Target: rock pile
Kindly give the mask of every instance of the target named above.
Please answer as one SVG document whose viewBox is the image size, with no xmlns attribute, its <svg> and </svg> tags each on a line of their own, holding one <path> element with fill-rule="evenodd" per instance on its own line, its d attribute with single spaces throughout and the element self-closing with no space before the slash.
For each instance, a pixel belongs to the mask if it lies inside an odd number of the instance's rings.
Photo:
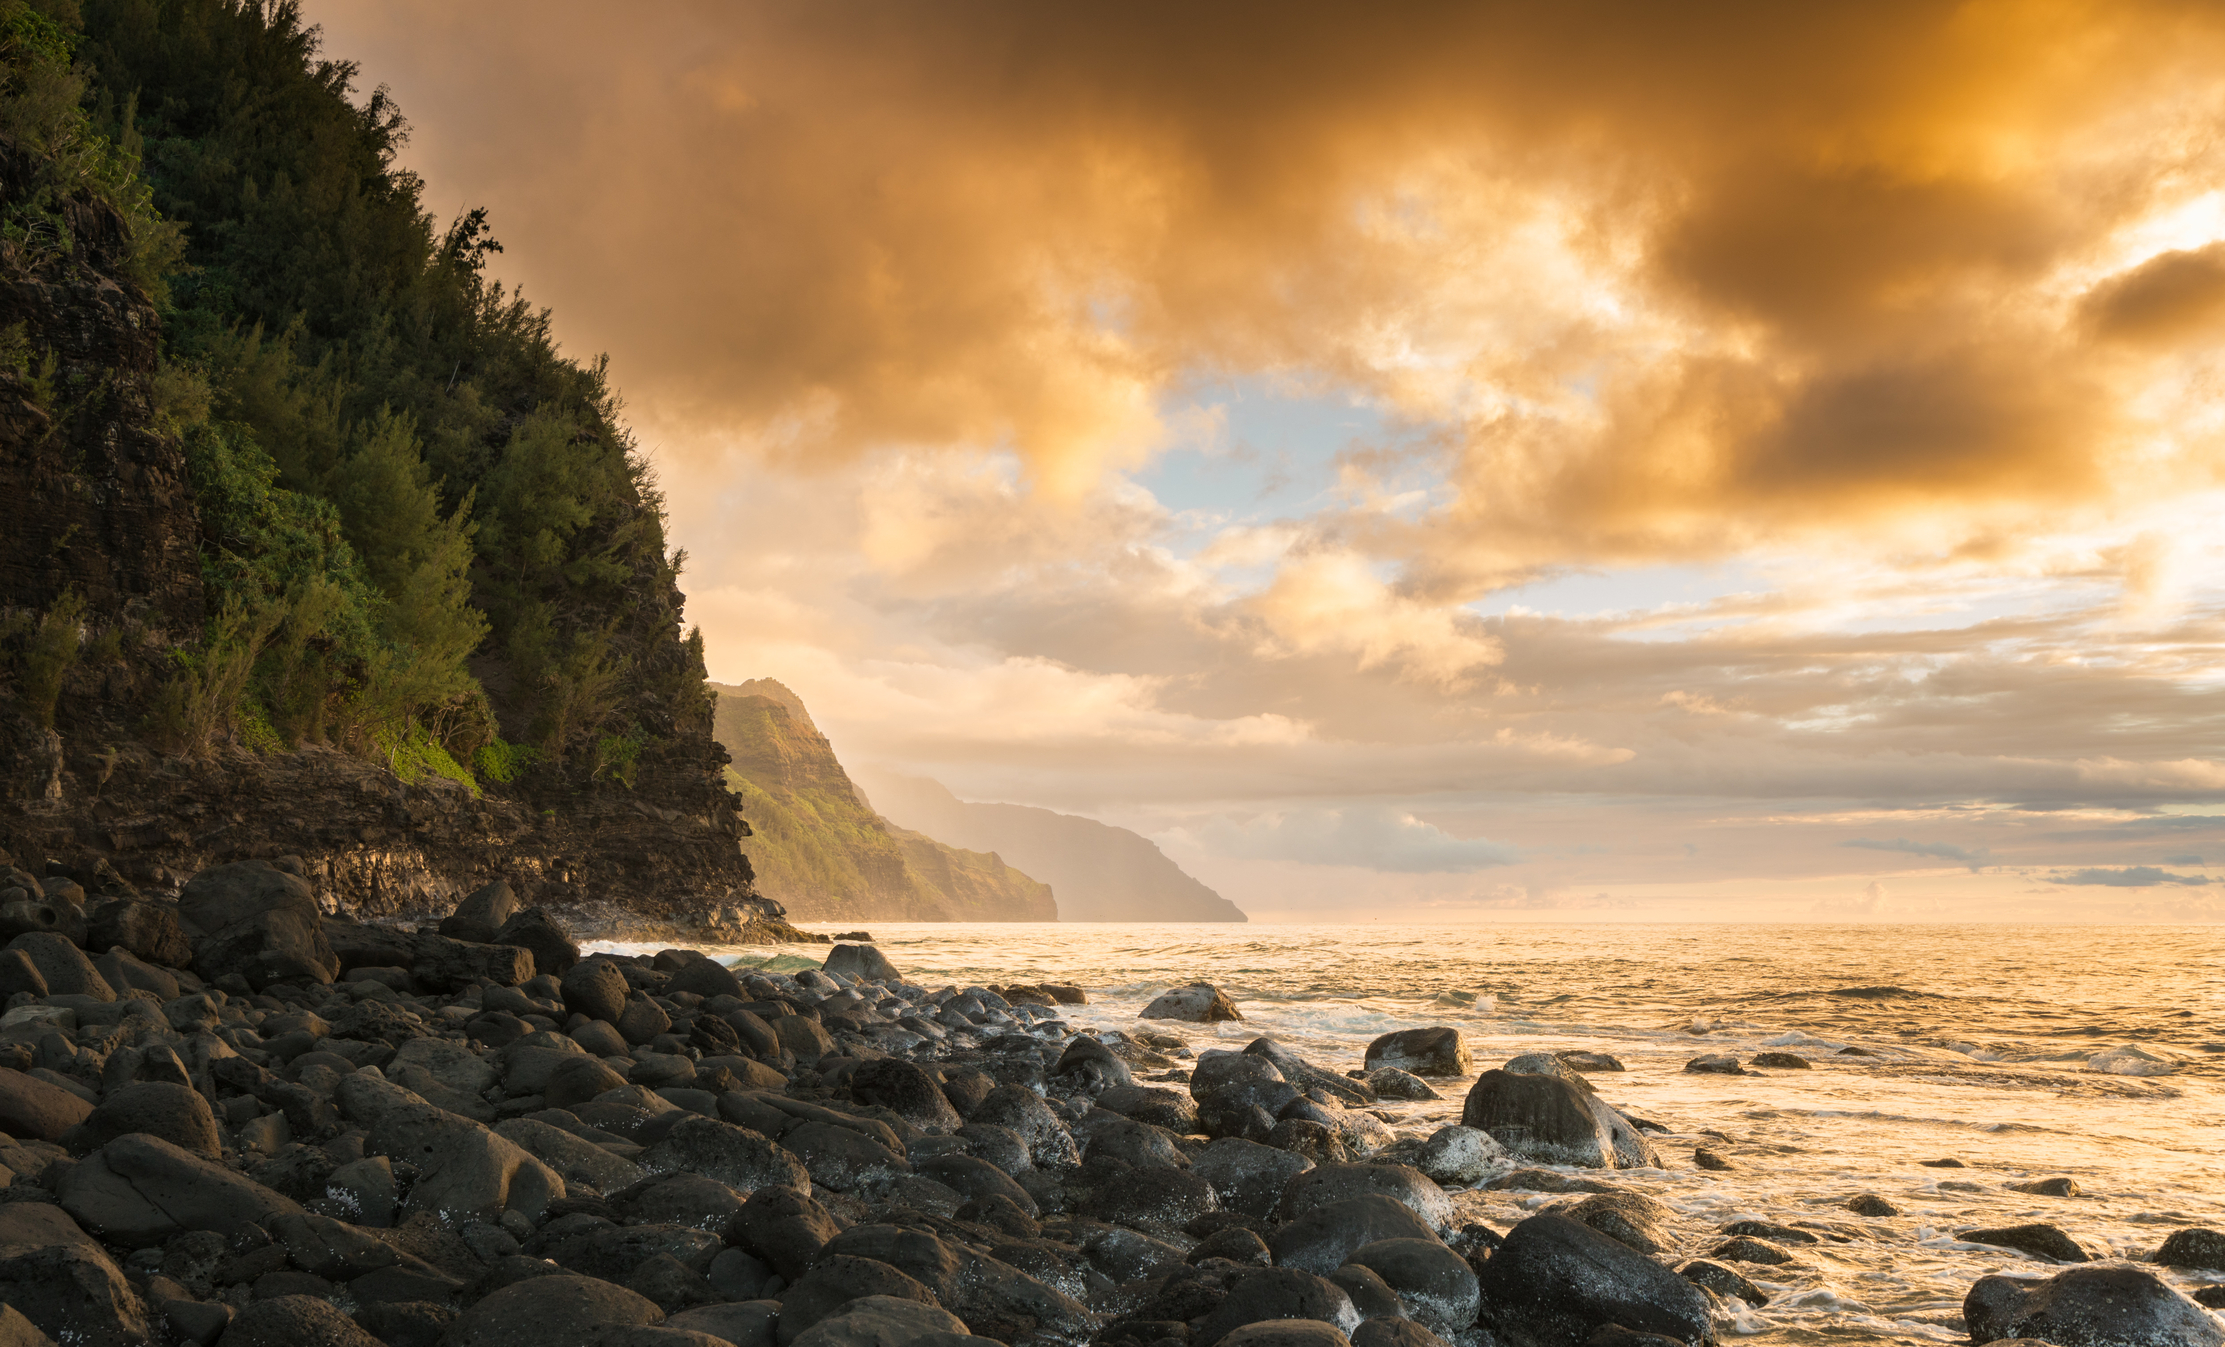
<svg viewBox="0 0 2225 1347">
<path fill-rule="evenodd" d="M 822 968 L 783 976 L 728 968 L 696 951 L 584 956 L 547 914 L 485 889 L 434 928 L 367 926 L 323 916 L 302 875 L 254 861 L 201 873 L 175 904 L 119 898 L 87 914 L 69 895 L 17 902 L 26 922 L 1 952 L 0 1342 L 27 1347 L 305 1347 L 881 1347 L 917 1343 L 1418 1347 L 1449 1342 L 1711 1341 L 1711 1297 L 1762 1295 L 1722 1261 L 1676 1265 L 1668 1250 L 1693 1239 L 1658 1205 L 1617 1188 L 1513 1166 L 1560 1154 L 1597 1168 L 1659 1163 L 1635 1128 L 1557 1058 L 1533 1054 L 1486 1073 L 1468 1096 L 1468 1125 L 1400 1140 L 1377 1114 L 1377 1083 L 1405 1068 L 1333 1074 L 1268 1038 L 1196 1056 L 1174 1035 L 1077 1030 L 1061 1017 L 1083 994 L 1071 986 L 923 987 L 873 950 L 837 945 Z M 2153 1295 L 2145 1288 L 2076 1284 L 1973 1291 L 1972 1323 L 2068 1324 L 2094 1296 Z M 1551 1182 L 1575 1196 L 1502 1232 L 1460 1221 L 1446 1188 Z M 1402 1041 L 1394 1060 L 1436 1072 L 1467 1054 L 1448 1029 Z M 1734 1263 L 1802 1232 L 1744 1223 L 1715 1254 Z"/>
</svg>

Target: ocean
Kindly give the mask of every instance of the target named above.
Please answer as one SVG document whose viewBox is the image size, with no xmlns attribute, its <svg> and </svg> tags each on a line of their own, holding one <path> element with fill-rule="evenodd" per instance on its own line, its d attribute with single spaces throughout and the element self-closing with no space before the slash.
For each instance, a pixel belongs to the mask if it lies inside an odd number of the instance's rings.
<svg viewBox="0 0 2225 1347">
<path fill-rule="evenodd" d="M 1214 1027 L 1149 1021 L 1203 1051 L 1269 1034 L 1328 1070 L 1358 1068 L 1368 1041 L 1392 1030 L 1442 1024 L 1460 1029 L 1481 1072 L 1523 1052 L 1580 1049 L 1614 1055 L 1628 1070 L 1590 1074 L 1603 1099 L 1669 1132 L 1653 1138 L 1668 1168 L 1593 1174 L 1663 1201 L 1684 1220 L 1688 1256 L 1713 1247 L 1717 1227 L 1742 1218 L 1830 1227 L 1835 1239 L 1796 1249 L 1796 1267 L 1739 1266 L 1771 1301 L 1719 1327 L 1726 1337 L 1762 1344 L 1863 1341 L 1964 1342 L 1959 1309 L 1971 1282 L 1993 1271 L 2045 1276 L 2053 1265 L 1957 1238 L 1957 1231 L 2047 1221 L 2104 1257 L 2143 1258 L 2180 1226 L 2225 1227 L 2225 931 L 2212 927 L 1581 925 L 1307 925 L 871 924 L 879 946 L 908 976 L 927 985 L 1056 981 L 1082 985 L 1093 1001 L 1067 1016 L 1078 1027 L 1135 1030 L 1138 1010 L 1166 987 L 1203 979 L 1225 990 L 1247 1019 Z M 1701 1053 L 1776 1051 L 1809 1059 L 1814 1068 L 1735 1076 L 1686 1073 L 1684 1063 Z M 1390 1105 L 1394 1131 L 1424 1133 L 1459 1119 L 1468 1080 L 1435 1082 L 1443 1100 Z M 1477 1191 L 1457 1196 L 1463 1211 L 1501 1231 L 1562 1195 Z M 2012 1192 L 2009 1183 L 2071 1177 L 2082 1195 L 2063 1199 Z M 1883 1195 L 1903 1216 L 1865 1219 L 1842 1205 L 1858 1193 Z M 745 959 L 823 957 L 824 946 L 724 950 Z M 1694 1168 L 1694 1147 L 1713 1148 L 1736 1167 L 1721 1173 Z M 2212 1279 L 2155 1269 L 2189 1293 Z"/>
</svg>

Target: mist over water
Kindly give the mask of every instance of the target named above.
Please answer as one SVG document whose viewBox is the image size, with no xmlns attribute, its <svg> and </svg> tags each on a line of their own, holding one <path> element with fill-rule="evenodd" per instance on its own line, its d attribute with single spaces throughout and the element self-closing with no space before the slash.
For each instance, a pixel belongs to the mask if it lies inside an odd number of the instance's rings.
<svg viewBox="0 0 2225 1347">
<path fill-rule="evenodd" d="M 1797 1248 L 1798 1267 L 1739 1267 L 1773 1297 L 1722 1331 L 1755 1343 L 1873 1340 L 1961 1342 L 1960 1304 L 1972 1281 L 1992 1271 L 2044 1277 L 2054 1265 L 1956 1239 L 1956 1230 L 2049 1221 L 2105 1256 L 2144 1258 L 2181 1225 L 2225 1226 L 2225 934 L 2212 927 L 2015 928 L 1994 926 L 1393 926 L 873 925 L 880 946 L 908 976 L 927 985 L 1059 981 L 1083 985 L 1093 1000 L 1069 1016 L 1080 1027 L 1135 1030 L 1139 1009 L 1168 985 L 1210 980 L 1235 999 L 1247 1021 L 1210 1027 L 1151 1021 L 1202 1051 L 1270 1034 L 1330 1070 L 1356 1069 L 1371 1038 L 1395 1029 L 1447 1023 L 1462 1030 L 1480 1072 L 1522 1052 L 1578 1048 L 1614 1054 L 1629 1069 L 1589 1077 L 1607 1101 L 1668 1132 L 1654 1138 L 1668 1169 L 1593 1173 L 1667 1203 L 1686 1220 L 1681 1257 L 1704 1255 L 1722 1223 L 1753 1217 L 1829 1231 L 1826 1243 Z M 1729 1077 L 1684 1072 L 1694 1055 L 1774 1049 L 1810 1059 L 1815 1068 Z M 1501 1230 L 1562 1196 L 1480 1190 L 1455 1197 L 1466 1213 Z M 1389 1105 L 1395 1131 L 1424 1133 L 1458 1119 L 1468 1081 L 1435 1081 L 1443 1100 Z M 2066 1199 L 2015 1193 L 2006 1184 L 2058 1176 L 2074 1178 L 2084 1195 Z M 1882 1194 L 1905 1214 L 1876 1220 L 1855 1216 L 1841 1204 L 1864 1191 Z M 1710 1146 L 1738 1167 L 1718 1174 L 1693 1168 L 1692 1148 Z M 730 950 L 754 962 L 773 952 L 823 957 L 823 948 Z M 2155 1269 L 2189 1292 L 2208 1279 Z M 1923 1167 L 1949 1157 L 1967 1168 Z"/>
</svg>

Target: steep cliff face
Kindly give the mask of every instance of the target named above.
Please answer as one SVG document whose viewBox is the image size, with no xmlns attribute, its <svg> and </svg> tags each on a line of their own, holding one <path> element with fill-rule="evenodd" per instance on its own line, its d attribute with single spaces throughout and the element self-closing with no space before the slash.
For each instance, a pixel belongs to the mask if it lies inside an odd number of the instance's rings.
<svg viewBox="0 0 2225 1347">
<path fill-rule="evenodd" d="M 1144 836 L 1090 819 L 1027 806 L 964 802 L 933 780 L 873 772 L 861 773 L 871 797 L 888 817 L 953 845 L 991 851 L 1051 884 L 1058 897 L 1062 921 L 1242 922 L 1248 918 L 1234 905 L 1185 872 Z"/>
<path fill-rule="evenodd" d="M 1059 916 L 1052 890 L 993 855 L 950 848 L 932 838 L 892 827 L 864 801 L 795 693 L 773 680 L 753 680 L 738 686 L 711 685 L 717 696 L 716 735 L 732 759 L 728 777 L 742 798 L 754 835 L 746 845 L 759 893 L 783 903 L 792 917 L 807 920 L 1049 921 Z"/>
<path fill-rule="evenodd" d="M 724 785 L 697 648 L 680 636 L 680 596 L 654 530 L 635 530 L 645 542 L 595 535 L 581 543 L 609 562 L 592 600 L 559 615 L 594 627 L 607 657 L 588 672 L 608 691 L 611 749 L 464 785 L 359 739 L 343 748 L 305 738 L 295 749 L 236 709 L 254 702 L 248 684 L 282 639 L 216 640 L 226 618 L 204 583 L 209 557 L 224 546 L 198 504 L 206 487 L 178 435 L 180 419 L 208 416 L 208 380 L 164 356 L 162 320 L 148 292 L 147 212 L 126 160 L 101 152 L 102 179 L 81 163 L 96 139 L 69 100 L 54 97 L 44 146 L 0 140 L 0 472 L 0 846 L 34 874 L 54 866 L 96 891 L 122 882 L 161 894 L 206 865 L 295 854 L 317 875 L 324 898 L 361 915 L 430 913 L 491 878 L 507 879 L 530 901 L 680 917 L 751 893 L 737 801 Z M 15 97 L 22 70 L 45 61 L 48 88 L 68 88 L 66 35 L 16 7 L 9 9 L 0 100 Z M 654 519 L 654 501 L 638 494 L 611 514 Z M 330 696 L 347 697 L 361 670 L 342 672 Z"/>
</svg>

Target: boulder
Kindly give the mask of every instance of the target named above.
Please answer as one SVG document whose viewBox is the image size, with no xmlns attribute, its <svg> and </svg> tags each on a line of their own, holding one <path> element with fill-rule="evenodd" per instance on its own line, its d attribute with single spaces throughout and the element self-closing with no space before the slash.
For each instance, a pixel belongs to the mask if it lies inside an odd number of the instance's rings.
<svg viewBox="0 0 2225 1347">
<path fill-rule="evenodd" d="M 1081 1214 L 1105 1222 L 1147 1232 L 1165 1239 L 1200 1217 L 1219 1208 L 1216 1192 L 1205 1178 L 1186 1170 L 1154 1166 L 1115 1166 L 1119 1176 L 1098 1183 L 1079 1208 Z"/>
<path fill-rule="evenodd" d="M 37 969 L 51 996 L 71 995 L 86 996 L 102 1002 L 113 1002 L 117 995 L 80 948 L 65 936 L 49 931 L 38 931 L 19 935 L 9 942 L 8 948 L 22 953 Z"/>
<path fill-rule="evenodd" d="M 442 1347 L 552 1347 L 589 1342 L 593 1330 L 659 1324 L 665 1317 L 662 1310 L 645 1297 L 599 1278 L 560 1274 L 533 1277 L 504 1286 L 476 1302 L 452 1323 L 442 1340 Z"/>
<path fill-rule="evenodd" d="M 703 958 L 692 961 L 673 974 L 665 989 L 667 994 L 690 993 L 702 996 L 707 1000 L 720 995 L 732 996 L 738 999 L 749 999 L 739 981 L 731 970 L 714 959 Z"/>
<path fill-rule="evenodd" d="M 149 1339 L 149 1328 L 142 1302 L 105 1250 L 60 1209 L 48 1203 L 19 1201 L 0 1204 L 0 1301 L 47 1338 L 76 1347 L 142 1347 Z"/>
<path fill-rule="evenodd" d="M 20 992 L 42 1001 L 48 995 L 49 989 L 37 966 L 26 953 L 17 949 L 0 950 L 0 1002 Z"/>
<path fill-rule="evenodd" d="M 110 1142 L 70 1169 L 57 1186 L 56 1197 L 73 1218 L 109 1243 L 138 1248 L 161 1243 L 185 1231 L 209 1231 L 230 1238 L 253 1226 L 267 1228 L 277 1217 L 301 1210 L 295 1201 L 217 1163 L 151 1136 L 130 1134 Z"/>
<path fill-rule="evenodd" d="M 481 887 L 459 903 L 453 913 L 439 922 L 439 933 L 450 938 L 479 943 L 492 943 L 505 924 L 522 908 L 510 884 L 498 879 Z"/>
<path fill-rule="evenodd" d="M 216 1347 L 384 1347 L 380 1340 L 364 1330 L 328 1299 L 312 1294 L 294 1294 L 258 1299 L 237 1312 L 219 1340 Z"/>
<path fill-rule="evenodd" d="M 1290 1181 L 1315 1166 L 1309 1159 L 1256 1142 L 1230 1137 L 1214 1140 L 1192 1161 L 1191 1172 L 1211 1184 L 1222 1207 L 1263 1219 L 1272 1215 Z"/>
<path fill-rule="evenodd" d="M 1489 1133 L 1467 1126 L 1453 1125 L 1439 1129 L 1428 1138 L 1416 1159 L 1416 1168 L 1439 1185 L 1472 1186 L 1515 1167 L 1515 1159 Z"/>
<path fill-rule="evenodd" d="M 776 1329 L 777 1342 L 788 1345 L 810 1327 L 864 1298 L 894 1299 L 935 1308 L 953 1323 L 957 1320 L 941 1310 L 933 1292 L 916 1279 L 879 1260 L 846 1255 L 835 1255 L 821 1258 L 781 1295 L 781 1312 Z"/>
<path fill-rule="evenodd" d="M 538 1221 L 550 1202 L 567 1194 L 562 1177 L 524 1149 L 471 1119 L 443 1110 L 401 1086 L 364 1074 L 343 1076 L 333 1095 L 348 1119 L 366 1129 L 365 1151 L 412 1163 L 419 1171 L 406 1202 L 405 1213 L 428 1212 L 445 1224 L 456 1227 L 471 1221 L 498 1222 L 510 1210 L 530 1221 Z"/>
<path fill-rule="evenodd" d="M 1438 1100 L 1444 1097 L 1418 1076 L 1396 1068 L 1383 1067 L 1366 1072 L 1363 1080 L 1379 1099 L 1410 1101 Z"/>
<path fill-rule="evenodd" d="M 1410 1320 L 1399 1318 L 1376 1318 L 1363 1323 L 1351 1336 L 1352 1347 L 1449 1347 L 1445 1340 Z"/>
<path fill-rule="evenodd" d="M 2166 1239 L 2152 1260 L 2165 1266 L 2213 1271 L 2225 1271 L 2225 1233 L 2209 1229 L 2196 1227 L 2175 1231 Z"/>
<path fill-rule="evenodd" d="M 1976 1281 L 1964 1300 L 1964 1318 L 1973 1344 L 2020 1338 L 2040 1339 L 2057 1347 L 2217 1347 L 2225 1342 L 2225 1330 L 2208 1311 L 2145 1270 L 2128 1266 L 2077 1267 L 2043 1280 L 1994 1275 Z"/>
<path fill-rule="evenodd" d="M 1717 1263 L 1705 1260 L 1692 1260 L 1679 1269 L 1680 1275 L 1694 1284 L 1721 1296 L 1739 1298 L 1752 1307 L 1768 1304 L 1769 1296 L 1739 1272 Z"/>
<path fill-rule="evenodd" d="M 55 1347 L 54 1340 L 11 1306 L 0 1301 L 0 1347 Z"/>
<path fill-rule="evenodd" d="M 964 1123 L 933 1077 L 918 1066 L 896 1057 L 862 1063 L 850 1076 L 850 1091 L 858 1103 L 888 1108 L 920 1130 L 933 1134 L 953 1133 Z"/>
<path fill-rule="evenodd" d="M 1690 1344 L 1712 1341 L 1708 1296 L 1669 1268 L 1578 1222 L 1557 1214 L 1540 1214 L 1516 1224 L 1501 1245 L 1479 1269 L 1479 1323 L 1510 1347 L 1580 1347 L 1598 1330 L 1610 1326 L 1661 1334 Z"/>
<path fill-rule="evenodd" d="M 307 882 L 258 859 L 223 865 L 202 871 L 186 884 L 178 902 L 178 916 L 193 945 L 194 970 L 209 981 L 236 973 L 257 989 L 280 981 L 332 982 L 340 972 L 339 963 L 321 931 L 321 912 Z"/>
<path fill-rule="evenodd" d="M 602 1193 L 614 1193 L 648 1177 L 638 1165 L 578 1136 L 529 1116 L 503 1120 L 494 1126 L 496 1134 L 516 1144 L 561 1176 L 570 1190 L 575 1183 Z"/>
<path fill-rule="evenodd" d="M 1588 1196 L 1562 1210 L 1561 1214 L 1580 1222 L 1645 1254 L 1661 1254 L 1676 1244 L 1676 1214 L 1662 1203 L 1638 1193 L 1624 1192 Z"/>
<path fill-rule="evenodd" d="M 1470 1090 L 1463 1106 L 1462 1124 L 1488 1133 L 1510 1153 L 1529 1161 L 1591 1168 L 1658 1167 L 1659 1157 L 1631 1123 L 1580 1084 L 1564 1076 L 1493 1070 L 1484 1073 Z"/>
<path fill-rule="evenodd" d="M 1352 1163 L 1315 1166 L 1291 1179 L 1286 1185 L 1276 1214 L 1286 1220 L 1318 1207 L 1370 1194 L 1386 1197 L 1413 1211 L 1431 1230 L 1447 1230 L 1456 1222 L 1452 1201 L 1437 1184 L 1410 1166 L 1387 1163 Z"/>
<path fill-rule="evenodd" d="M 1211 1137 L 1233 1136 L 1255 1141 L 1263 1141 L 1280 1114 L 1300 1094 L 1276 1064 L 1262 1055 L 1214 1051 L 1201 1054 L 1194 1067 L 1188 1089 L 1197 1105 L 1199 1124 Z"/>
<path fill-rule="evenodd" d="M 743 1192 L 769 1187 L 782 1187 L 810 1191 L 811 1177 L 806 1166 L 791 1153 L 757 1132 L 707 1117 L 689 1116 L 672 1125 L 662 1138 L 642 1152 L 636 1160 L 648 1174 L 687 1172 L 702 1174 Z"/>
<path fill-rule="evenodd" d="M 82 1155 L 128 1134 L 147 1134 L 210 1160 L 221 1160 L 222 1140 L 211 1108 L 202 1095 L 187 1085 L 161 1081 L 138 1081 L 110 1091 L 103 1100 L 65 1139 L 72 1152 Z"/>
<path fill-rule="evenodd" d="M 580 950 L 562 924 L 544 909 L 533 907 L 516 913 L 494 934 L 490 943 L 519 946 L 532 952 L 536 973 L 560 977 L 579 961 Z"/>
<path fill-rule="evenodd" d="M 959 1316 L 974 1333 L 1008 1340 L 1012 1334 L 1034 1329 L 1051 1336 L 1084 1337 L 1095 1322 L 1086 1308 L 1067 1295 L 1000 1261 L 925 1232 L 869 1223 L 850 1228 L 828 1243 L 820 1256 L 847 1255 L 885 1262 L 929 1288 L 944 1308 Z"/>
<path fill-rule="evenodd" d="M 165 1002 L 178 998 L 182 989 L 175 975 L 168 970 L 149 963 L 121 946 L 111 948 L 95 962 L 95 968 L 119 997 L 132 990 L 145 990 Z"/>
<path fill-rule="evenodd" d="M 823 970 L 829 974 L 840 973 L 866 981 L 883 982 L 901 982 L 902 974 L 882 952 L 873 946 L 858 944 L 835 944 L 823 964 Z"/>
<path fill-rule="evenodd" d="M 970 1123 L 1010 1129 L 1026 1144 L 1033 1163 L 1040 1167 L 1066 1167 L 1080 1163 L 1079 1147 L 1068 1128 L 1038 1095 L 1023 1086 L 1008 1084 L 995 1087 L 969 1117 Z"/>
<path fill-rule="evenodd" d="M 1140 1018 L 1176 1020 L 1197 1023 L 1239 1021 L 1244 1018 L 1229 998 L 1211 984 L 1199 982 L 1163 991 L 1140 1012 Z"/>
<path fill-rule="evenodd" d="M 172 904 L 122 898 L 102 905 L 91 913 L 85 941 L 87 949 L 103 951 L 120 946 L 138 959 L 167 968 L 190 968 L 192 959 L 192 945 Z"/>
<path fill-rule="evenodd" d="M 871 1295 L 853 1299 L 792 1339 L 779 1339 L 796 1347 L 961 1347 L 978 1342 L 957 1317 L 934 1305 L 899 1297 Z M 781 1323 L 788 1321 L 784 1303 Z"/>
<path fill-rule="evenodd" d="M 796 1280 L 841 1229 L 829 1212 L 805 1191 L 791 1187 L 769 1186 L 753 1192 L 736 1219 L 733 1237 L 736 1244 L 754 1252 L 790 1282 Z"/>
<path fill-rule="evenodd" d="M 1417 1076 L 1464 1077 L 1472 1068 L 1471 1057 L 1458 1030 L 1444 1025 L 1398 1031 L 1380 1036 L 1371 1042 L 1366 1050 L 1363 1069 L 1371 1072 L 1381 1068 L 1398 1069 Z"/>
<path fill-rule="evenodd" d="M 1276 1227 L 1267 1242 L 1277 1265 L 1327 1275 L 1350 1259 L 1356 1250 L 1378 1241 L 1415 1239 L 1436 1242 L 1436 1234 L 1430 1225 L 1401 1203 L 1380 1194 L 1368 1194 L 1314 1207 Z"/>
<path fill-rule="evenodd" d="M 2079 1263 L 2094 1261 L 2093 1254 L 2059 1227 L 2044 1223 L 2032 1223 L 2011 1227 L 1970 1229 L 1957 1232 L 1956 1237 L 1967 1242 L 2009 1248 L 2058 1262 Z"/>
<path fill-rule="evenodd" d="M 561 975 L 560 982 L 564 1006 L 570 1012 L 614 1024 L 625 1010 L 630 991 L 627 981 L 616 965 L 607 959 L 590 958 L 574 964 Z"/>
<path fill-rule="evenodd" d="M 0 939 L 11 940 L 25 933 L 56 933 L 74 944 L 82 944 L 88 934 L 88 922 L 80 905 L 59 894 L 48 893 L 36 887 L 0 887 L 0 926 Z"/>
<path fill-rule="evenodd" d="M 1372 1270 L 1398 1296 L 1410 1316 L 1444 1337 L 1463 1332 L 1474 1324 L 1479 1306 L 1479 1282 L 1468 1261 L 1434 1238 L 1394 1238 L 1363 1245 L 1348 1256 L 1347 1262 Z"/>
<path fill-rule="evenodd" d="M 0 1067 L 0 1131 L 9 1136 L 30 1140 L 57 1141 L 68 1131 L 82 1123 L 93 1111 L 94 1105 L 72 1092 L 15 1069 Z"/>
<path fill-rule="evenodd" d="M 1359 1326 L 1360 1316 L 1347 1293 L 1324 1277 L 1298 1269 L 1278 1267 L 1246 1272 L 1231 1279 L 1226 1296 L 1204 1318 L 1189 1340 L 1196 1347 L 1212 1347 L 1247 1326 L 1264 1326 L 1278 1321 L 1301 1320 L 1323 1324 L 1344 1335 Z"/>
</svg>

